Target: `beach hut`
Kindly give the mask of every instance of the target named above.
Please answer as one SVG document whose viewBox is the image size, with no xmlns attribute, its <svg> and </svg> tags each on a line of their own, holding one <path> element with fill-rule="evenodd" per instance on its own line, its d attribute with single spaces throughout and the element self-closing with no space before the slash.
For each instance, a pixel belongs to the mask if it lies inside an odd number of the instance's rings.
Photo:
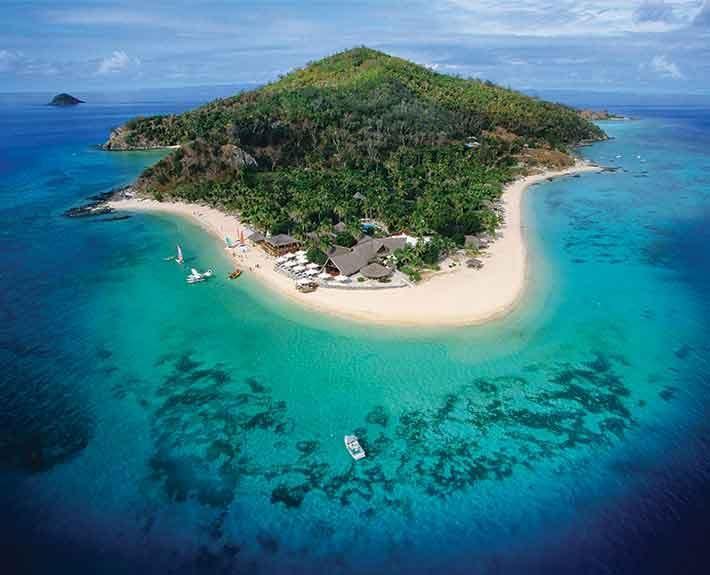
<svg viewBox="0 0 710 575">
<path fill-rule="evenodd" d="M 261 243 L 265 241 L 265 237 L 261 233 L 254 231 L 250 233 L 247 233 L 247 238 L 245 238 L 255 244 L 257 244 Z"/>
<path fill-rule="evenodd" d="M 373 279 L 378 280 L 383 279 L 388 277 L 393 273 L 390 269 L 380 264 L 376 263 L 371 263 L 364 267 L 360 271 L 361 275 L 369 279 Z"/>
<path fill-rule="evenodd" d="M 277 257 L 290 252 L 294 252 L 300 248 L 300 242 L 294 238 L 286 234 L 278 234 L 264 239 L 263 246 L 264 250 L 270 255 Z"/>
<path fill-rule="evenodd" d="M 473 235 L 465 235 L 464 238 L 465 242 L 464 243 L 464 247 L 468 249 L 472 249 L 477 250 L 483 248 L 481 240 L 477 236 Z"/>
</svg>

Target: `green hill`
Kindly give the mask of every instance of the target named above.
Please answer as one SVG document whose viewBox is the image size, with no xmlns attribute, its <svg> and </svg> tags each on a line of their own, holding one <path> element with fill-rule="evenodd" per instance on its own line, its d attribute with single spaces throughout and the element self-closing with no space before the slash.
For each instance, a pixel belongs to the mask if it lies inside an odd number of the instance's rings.
<svg viewBox="0 0 710 575">
<path fill-rule="evenodd" d="M 454 78 L 368 48 L 356 48 L 315 62 L 257 90 L 222 99 L 181 115 L 135 119 L 113 132 L 105 147 L 114 150 L 182 146 L 144 173 L 135 186 L 142 193 L 206 202 L 235 210 L 258 227 L 273 232 L 287 231 L 302 237 L 313 231 L 325 236 L 334 222 L 343 221 L 354 226 L 360 217 L 376 218 L 391 230 L 406 229 L 413 233 L 437 234 L 460 241 L 463 235 L 495 228 L 499 217 L 494 209 L 503 183 L 530 163 L 569 163 L 568 148 L 582 141 L 604 138 L 603 132 L 570 108 L 538 100 L 486 82 Z"/>
</svg>

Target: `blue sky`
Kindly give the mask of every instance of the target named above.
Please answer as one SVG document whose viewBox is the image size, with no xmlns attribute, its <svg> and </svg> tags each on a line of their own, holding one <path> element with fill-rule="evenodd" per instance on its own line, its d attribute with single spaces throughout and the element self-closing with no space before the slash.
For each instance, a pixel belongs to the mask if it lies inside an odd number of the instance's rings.
<svg viewBox="0 0 710 575">
<path fill-rule="evenodd" d="M 264 82 L 328 53 L 363 44 L 422 63 L 445 73 L 479 77 L 524 90 L 566 89 L 638 92 L 710 92 L 710 0 L 555 1 L 439 0 L 392 1 L 282 0 L 200 0 L 167 2 L 162 0 L 25 1 L 3 0 L 0 6 L 0 92 L 28 90 L 71 91 Z"/>
</svg>

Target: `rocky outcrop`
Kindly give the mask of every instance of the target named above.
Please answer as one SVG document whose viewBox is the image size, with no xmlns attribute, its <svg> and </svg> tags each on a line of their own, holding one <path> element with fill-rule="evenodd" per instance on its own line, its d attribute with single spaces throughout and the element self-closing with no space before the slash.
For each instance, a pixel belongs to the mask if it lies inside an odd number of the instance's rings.
<svg viewBox="0 0 710 575">
<path fill-rule="evenodd" d="M 586 120 L 591 121 L 620 120 L 627 118 L 614 114 L 613 114 L 605 110 L 600 111 L 587 109 L 588 110 L 581 110 L 578 112 L 580 116 Z"/>
<path fill-rule="evenodd" d="M 256 167 L 257 163 L 256 159 L 242 149 L 232 144 L 227 144 L 221 147 L 221 156 L 223 161 L 235 170 L 239 170 L 245 167 Z"/>
<path fill-rule="evenodd" d="M 198 181 L 206 182 L 227 181 L 235 177 L 245 168 L 257 167 L 257 162 L 255 158 L 239 147 L 233 144 L 214 144 L 201 139 L 186 144 L 180 147 L 153 166 L 145 170 L 139 179 L 133 185 L 134 191 L 139 194 L 153 194 L 157 192 L 164 192 L 168 193 L 178 185 Z"/>
<path fill-rule="evenodd" d="M 133 151 L 163 149 L 174 147 L 178 145 L 172 145 L 150 139 L 133 131 L 125 125 L 113 129 L 108 139 L 102 146 L 103 149 L 109 151 Z"/>
<path fill-rule="evenodd" d="M 103 216 L 108 214 L 112 214 L 115 210 L 108 205 L 110 201 L 133 198 L 135 196 L 136 190 L 131 186 L 129 186 L 94 195 L 88 198 L 86 204 L 68 209 L 64 214 L 67 217 L 79 218 L 97 216 Z M 102 221 L 113 221 L 126 218 L 122 216 L 113 216 L 115 217 L 105 219 Z"/>
</svg>

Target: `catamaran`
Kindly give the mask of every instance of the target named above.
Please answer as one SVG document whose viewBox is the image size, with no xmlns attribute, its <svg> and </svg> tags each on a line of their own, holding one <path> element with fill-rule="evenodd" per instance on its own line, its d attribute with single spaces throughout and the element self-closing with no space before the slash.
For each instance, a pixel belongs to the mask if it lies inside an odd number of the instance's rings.
<svg viewBox="0 0 710 575">
<path fill-rule="evenodd" d="M 358 438 L 353 435 L 346 435 L 344 438 L 346 448 L 350 454 L 355 460 L 359 460 L 365 458 L 366 454 L 364 450 L 360 444 Z"/>
<path fill-rule="evenodd" d="M 177 245 L 177 255 L 175 261 L 179 264 L 183 264 L 184 260 L 182 251 L 180 245 Z"/>
<path fill-rule="evenodd" d="M 213 275 L 212 269 L 208 269 L 206 272 L 202 273 L 198 272 L 195 268 L 191 268 L 191 273 L 186 279 L 187 283 L 190 284 L 198 283 L 204 281 Z"/>
</svg>

